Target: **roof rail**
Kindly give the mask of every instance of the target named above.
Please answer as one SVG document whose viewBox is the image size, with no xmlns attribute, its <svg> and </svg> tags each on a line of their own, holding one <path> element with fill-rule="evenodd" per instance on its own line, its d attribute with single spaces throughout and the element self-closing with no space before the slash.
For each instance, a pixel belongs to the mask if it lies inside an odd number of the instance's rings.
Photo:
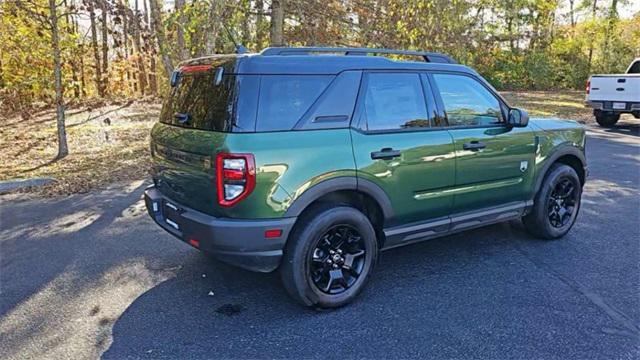
<svg viewBox="0 0 640 360">
<path fill-rule="evenodd" d="M 289 55 L 309 55 L 313 53 L 344 53 L 344 55 L 366 56 L 368 54 L 391 54 L 398 55 L 419 56 L 423 58 L 425 62 L 446 63 L 456 64 L 457 62 L 450 57 L 440 53 L 406 50 L 381 49 L 377 48 L 363 48 L 341 47 L 270 47 L 263 50 L 260 54 L 266 56 Z"/>
</svg>

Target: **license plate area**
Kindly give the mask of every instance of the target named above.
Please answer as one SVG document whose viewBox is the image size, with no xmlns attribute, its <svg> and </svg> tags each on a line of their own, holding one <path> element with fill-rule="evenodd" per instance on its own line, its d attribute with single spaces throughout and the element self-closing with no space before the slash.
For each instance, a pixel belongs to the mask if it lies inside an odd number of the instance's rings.
<svg viewBox="0 0 640 360">
<path fill-rule="evenodd" d="M 165 223 L 175 230 L 180 231 L 181 229 L 180 222 L 181 224 L 181 211 L 178 206 L 167 201 L 163 201 L 163 212 Z"/>
<path fill-rule="evenodd" d="M 626 109 L 626 103 L 624 102 L 613 102 L 612 107 L 614 109 Z"/>
</svg>

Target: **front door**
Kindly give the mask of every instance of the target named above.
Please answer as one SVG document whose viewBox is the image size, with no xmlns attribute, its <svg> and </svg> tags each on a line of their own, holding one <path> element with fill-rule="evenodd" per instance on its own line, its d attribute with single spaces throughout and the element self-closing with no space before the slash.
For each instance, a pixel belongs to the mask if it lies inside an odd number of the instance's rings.
<svg viewBox="0 0 640 360">
<path fill-rule="evenodd" d="M 475 77 L 464 74 L 448 73 L 433 73 L 430 78 L 436 94 L 436 100 L 445 113 L 449 126 L 449 130 L 454 142 L 456 158 L 456 165 L 453 207 L 452 214 L 461 213 L 526 200 L 530 195 L 527 190 L 532 186 L 536 143 L 535 134 L 530 127 L 518 128 L 507 126 L 505 118 L 508 106 L 487 86 Z"/>
<path fill-rule="evenodd" d="M 401 73 L 372 72 L 364 74 L 355 118 L 358 122 L 356 129 L 352 130 L 352 139 L 355 159 L 359 179 L 366 179 L 380 186 L 390 198 L 396 219 L 384 226 L 391 226 L 437 218 L 447 218 L 451 209 L 453 197 L 445 191 L 454 184 L 455 157 L 452 139 L 446 128 L 439 127 L 434 98 L 428 88 L 429 84 L 425 76 L 415 73 Z"/>
</svg>

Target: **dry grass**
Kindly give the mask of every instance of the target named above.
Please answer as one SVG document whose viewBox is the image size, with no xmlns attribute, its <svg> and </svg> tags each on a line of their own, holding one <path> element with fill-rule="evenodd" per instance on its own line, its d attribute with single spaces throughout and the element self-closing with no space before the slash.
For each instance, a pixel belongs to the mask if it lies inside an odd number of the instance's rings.
<svg viewBox="0 0 640 360">
<path fill-rule="evenodd" d="M 509 92 L 500 92 L 506 98 L 510 105 L 524 109 L 533 117 L 551 117 L 575 120 L 584 123 L 593 123 L 595 120 L 591 109 L 584 106 L 585 93 L 583 91 L 567 90 L 560 90 L 556 91 Z"/>
<path fill-rule="evenodd" d="M 2 154 L 2 163 L 0 169 L 0 180 L 51 176 L 57 180 L 53 185 L 26 190 L 47 195 L 66 194 L 89 191 L 117 181 L 143 179 L 148 177 L 149 159 L 148 153 L 149 131 L 159 114 L 160 106 L 156 100 L 130 103 L 94 104 L 90 107 L 70 108 L 67 113 L 68 138 L 70 154 L 65 159 L 54 161 L 57 151 L 55 115 L 52 109 L 29 115 L 17 115 L 6 119 L 0 118 L 0 150 Z M 525 109 L 533 116 L 567 118 L 589 123 L 593 121 L 591 111 L 583 106 L 584 93 L 577 91 L 548 91 L 544 92 L 504 92 L 503 94 L 511 104 Z M 110 126 L 104 122 L 108 117 Z"/>
<path fill-rule="evenodd" d="M 6 119 L 0 119 L 0 150 L 2 154 L 2 165 L 0 169 L 0 180 L 39 177 L 52 177 L 56 179 L 55 183 L 44 187 L 29 190 L 48 195 L 84 192 L 120 180 L 142 179 L 148 176 L 149 158 L 148 154 L 149 132 L 159 113 L 160 107 L 156 102 L 129 102 L 67 109 L 67 134 L 70 155 L 60 160 L 54 160 L 57 153 L 57 142 L 55 122 L 55 113 L 51 110 L 29 115 L 22 114 Z"/>
</svg>

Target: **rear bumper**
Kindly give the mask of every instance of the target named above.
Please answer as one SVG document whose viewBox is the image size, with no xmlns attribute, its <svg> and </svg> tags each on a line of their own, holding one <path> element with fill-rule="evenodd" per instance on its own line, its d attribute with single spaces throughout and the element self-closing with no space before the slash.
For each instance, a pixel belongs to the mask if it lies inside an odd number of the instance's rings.
<svg viewBox="0 0 640 360">
<path fill-rule="evenodd" d="M 608 112 L 619 113 L 629 113 L 633 112 L 640 111 L 640 102 L 611 101 L 599 100 L 585 100 L 585 106 L 592 108 L 595 110 L 599 110 Z M 625 103 L 625 109 L 613 109 L 613 102 L 620 103 Z"/>
<path fill-rule="evenodd" d="M 265 272 L 273 271 L 279 266 L 287 238 L 296 220 L 295 216 L 277 219 L 249 220 L 218 218 L 192 209 L 173 201 L 165 196 L 153 186 L 146 189 L 144 195 L 146 207 L 151 218 L 161 227 L 171 234 L 197 248 L 213 255 L 220 260 L 236 266 L 254 271 Z M 265 230 L 278 229 L 282 230 L 281 236 L 276 238 L 265 238 Z"/>
</svg>

